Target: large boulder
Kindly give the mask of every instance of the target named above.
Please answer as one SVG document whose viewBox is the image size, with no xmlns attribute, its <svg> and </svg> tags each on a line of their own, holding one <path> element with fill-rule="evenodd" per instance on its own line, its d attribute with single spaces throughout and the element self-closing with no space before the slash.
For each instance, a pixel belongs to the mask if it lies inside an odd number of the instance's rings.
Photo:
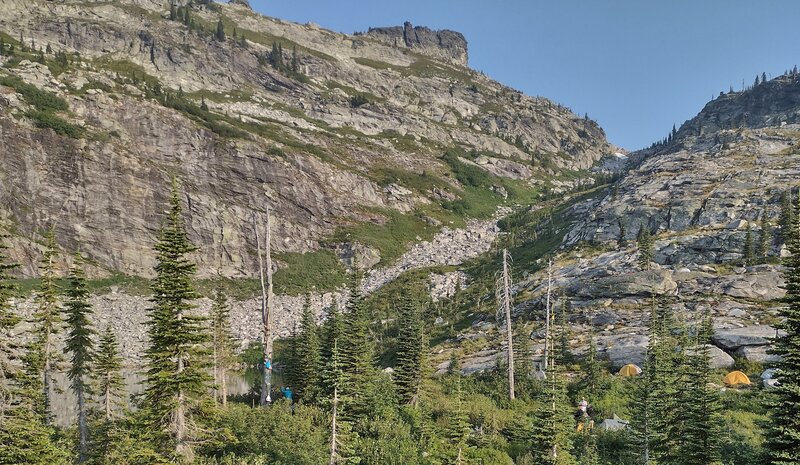
<svg viewBox="0 0 800 465">
<path fill-rule="evenodd" d="M 780 356 L 768 353 L 769 346 L 742 346 L 736 351 L 736 355 L 751 362 L 764 363 L 774 363 L 781 360 Z"/>
<path fill-rule="evenodd" d="M 632 363 L 642 367 L 645 363 L 648 341 L 647 336 L 634 336 L 632 337 L 622 337 L 612 339 L 606 342 L 606 355 L 612 368 L 616 370 L 627 364 Z"/>
<path fill-rule="evenodd" d="M 729 354 L 714 345 L 708 344 L 703 347 L 708 350 L 709 362 L 709 368 L 714 369 L 719 369 L 732 367 L 736 361 Z M 694 349 L 687 350 L 687 355 L 693 355 L 697 353 Z"/>
<path fill-rule="evenodd" d="M 779 334 L 775 328 L 765 325 L 759 325 L 740 328 L 716 330 L 712 337 L 713 344 L 728 351 L 733 351 L 745 346 L 762 346 L 769 345 L 774 338 Z"/>
<path fill-rule="evenodd" d="M 575 297 L 583 297 L 595 299 L 602 297 L 616 298 L 627 295 L 648 296 L 653 292 L 657 294 L 673 294 L 677 289 L 677 285 L 673 278 L 673 272 L 669 270 L 654 270 L 656 271 L 639 272 L 610 276 L 592 280 L 576 280 L 569 285 L 568 292 Z"/>
<path fill-rule="evenodd" d="M 713 345 L 708 345 L 704 346 L 709 349 L 709 368 L 714 369 L 728 368 L 734 366 L 735 360 L 730 355 L 721 349 Z"/>
</svg>

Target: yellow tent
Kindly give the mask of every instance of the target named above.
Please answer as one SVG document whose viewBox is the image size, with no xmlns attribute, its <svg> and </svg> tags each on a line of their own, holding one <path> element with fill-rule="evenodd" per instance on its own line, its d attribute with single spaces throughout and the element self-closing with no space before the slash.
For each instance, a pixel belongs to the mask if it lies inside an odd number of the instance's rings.
<svg viewBox="0 0 800 465">
<path fill-rule="evenodd" d="M 627 364 L 619 370 L 618 374 L 623 377 L 634 377 L 639 375 L 643 372 L 641 368 L 634 364 Z"/>
<path fill-rule="evenodd" d="M 747 376 L 743 372 L 739 371 L 733 371 L 728 374 L 724 377 L 723 381 L 726 386 L 732 387 L 740 385 L 751 385 L 751 382 Z"/>
</svg>

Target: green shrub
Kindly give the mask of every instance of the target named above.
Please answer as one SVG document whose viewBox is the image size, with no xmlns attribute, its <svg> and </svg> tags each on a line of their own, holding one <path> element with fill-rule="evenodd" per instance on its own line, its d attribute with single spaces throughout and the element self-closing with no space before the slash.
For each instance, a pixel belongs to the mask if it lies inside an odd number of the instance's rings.
<svg viewBox="0 0 800 465">
<path fill-rule="evenodd" d="M 81 127 L 74 125 L 51 113 L 46 111 L 41 111 L 33 110 L 26 113 L 26 116 L 32 119 L 37 127 L 45 129 L 52 129 L 58 134 L 77 139 L 83 135 L 84 131 Z"/>
<path fill-rule="evenodd" d="M 300 253 L 289 253 L 279 254 L 277 258 L 286 263 L 286 267 L 279 269 L 274 276 L 274 284 L 276 293 L 283 294 L 297 295 L 309 291 L 313 288 L 322 292 L 336 289 L 346 283 L 346 273 L 343 265 L 331 250 L 319 250 L 314 252 Z"/>
<path fill-rule="evenodd" d="M 14 76 L 0 76 L 0 85 L 13 88 L 22 95 L 25 101 L 39 111 L 63 111 L 68 110 L 68 106 L 65 100 L 50 92 L 42 90 L 33 85 L 26 83 L 19 78 Z"/>
<path fill-rule="evenodd" d="M 465 186 L 478 187 L 489 187 L 491 184 L 491 179 L 489 174 L 481 168 L 467 164 L 459 160 L 460 153 L 458 151 L 450 150 L 444 154 L 443 159 L 449 166 L 455 177 L 459 182 Z"/>
</svg>

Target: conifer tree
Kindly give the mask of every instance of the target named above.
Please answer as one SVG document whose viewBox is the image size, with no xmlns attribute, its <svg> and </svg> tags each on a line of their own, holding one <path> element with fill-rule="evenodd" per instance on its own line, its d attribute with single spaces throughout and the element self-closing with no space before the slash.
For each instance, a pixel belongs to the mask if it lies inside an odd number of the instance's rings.
<svg viewBox="0 0 800 465">
<path fill-rule="evenodd" d="M 297 380 L 296 391 L 298 398 L 306 402 L 313 402 L 319 390 L 320 384 L 320 370 L 322 366 L 320 341 L 318 335 L 318 330 L 313 313 L 311 309 L 310 294 L 306 296 L 300 323 L 301 327 L 297 342 L 296 352 L 297 356 Z"/>
<path fill-rule="evenodd" d="M 43 362 L 42 349 L 38 334 L 34 334 L 34 340 L 26 347 L 22 360 L 22 370 L 15 369 L 12 365 L 7 366 L 5 374 L 10 377 L 7 391 L 4 392 L 4 408 L 0 417 L 0 465 L 65 465 L 69 462 L 67 452 L 57 445 L 54 440 L 55 431 L 46 421 L 44 383 L 42 371 Z M 0 280 L 0 298 L 6 297 L 0 305 L 0 315 L 4 330 L 18 321 L 9 311 L 7 298 L 13 290 L 6 274 L 14 267 L 3 258 L 0 268 L 0 275 L 5 274 L 4 279 Z M 14 349 L 10 342 L 3 349 Z M 6 338 L 8 333 L 2 333 L 0 337 Z M 1 255 L 4 248 L 0 248 Z"/>
<path fill-rule="evenodd" d="M 772 242 L 772 234 L 766 211 L 765 209 L 761 214 L 760 225 L 761 232 L 759 239 L 757 250 L 757 256 L 759 260 L 763 262 L 767 260 Z"/>
<path fill-rule="evenodd" d="M 401 403 L 416 405 L 419 399 L 419 393 L 422 381 L 425 358 L 425 345 L 424 328 L 419 305 L 415 298 L 416 292 L 408 292 L 407 298 L 399 304 L 398 319 L 399 326 L 397 360 L 395 372 L 395 379 Z"/>
<path fill-rule="evenodd" d="M 628 246 L 627 245 L 627 241 L 626 237 L 627 231 L 626 227 L 623 221 L 621 219 L 618 221 L 619 229 L 618 244 L 620 248 Z"/>
<path fill-rule="evenodd" d="M 467 465 L 467 460 L 466 456 L 470 431 L 470 424 L 463 404 L 464 402 L 460 375 L 456 375 L 455 382 L 451 396 L 454 399 L 455 405 L 454 411 L 450 412 L 447 428 L 447 437 L 450 443 L 452 450 L 450 463 L 454 465 Z"/>
<path fill-rule="evenodd" d="M 637 240 L 639 252 L 639 255 L 637 260 L 639 265 L 642 270 L 648 270 L 653 259 L 654 252 L 653 249 L 653 239 L 650 230 L 643 225 L 641 225 L 637 236 Z"/>
<path fill-rule="evenodd" d="M 225 41 L 226 37 L 224 30 L 224 25 L 221 18 L 220 20 L 219 18 L 216 28 L 215 39 L 221 42 Z"/>
<path fill-rule="evenodd" d="M 170 7 L 170 11 L 169 18 L 171 21 L 175 21 L 177 18 L 177 9 L 175 4 L 171 2 Z"/>
<path fill-rule="evenodd" d="M 571 408 L 567 399 L 564 376 L 560 366 L 549 364 L 546 373 L 546 377 L 537 396 L 537 402 L 533 413 L 532 432 L 530 440 L 532 454 L 536 464 L 559 465 L 574 464 L 573 447 L 571 437 L 575 423 L 571 414 Z"/>
<path fill-rule="evenodd" d="M 42 404 L 35 406 L 46 423 L 50 423 L 50 394 L 53 388 L 52 373 L 55 364 L 60 360 L 55 347 L 55 339 L 62 326 L 61 311 L 61 305 L 59 299 L 60 290 L 56 282 L 55 262 L 58 256 L 58 247 L 56 243 L 54 230 L 50 228 L 45 236 L 46 246 L 40 266 L 40 273 L 41 281 L 40 288 L 35 297 L 37 308 L 33 316 L 34 330 L 34 338 L 29 350 L 30 369 L 36 371 L 30 374 L 41 378 Z"/>
<path fill-rule="evenodd" d="M 278 47 L 277 43 L 273 42 L 270 54 L 269 55 L 269 62 L 273 67 L 274 68 L 278 68 L 279 58 L 278 51 Z"/>
<path fill-rule="evenodd" d="M 346 330 L 343 339 L 344 345 L 342 349 L 343 361 L 343 370 L 345 374 L 346 388 L 351 398 L 351 403 L 347 409 L 346 414 L 350 420 L 367 413 L 366 396 L 375 374 L 374 359 L 374 346 L 370 328 L 371 319 L 369 309 L 366 304 L 361 289 L 360 274 L 354 265 L 350 286 L 350 294 L 344 319 Z"/>
<path fill-rule="evenodd" d="M 83 269 L 83 258 L 77 253 L 69 275 L 69 285 L 66 291 L 65 313 L 68 330 L 65 349 L 71 356 L 71 364 L 68 374 L 71 387 L 77 402 L 78 430 L 79 435 L 78 450 L 78 463 L 86 461 L 89 441 L 88 422 L 88 379 L 91 374 L 94 351 L 93 335 L 96 334 L 91 322 L 92 307 L 88 300 L 89 294 Z"/>
<path fill-rule="evenodd" d="M 659 463 L 672 464 L 681 458 L 679 446 L 684 434 L 686 418 L 683 414 L 682 402 L 686 398 L 682 383 L 682 373 L 679 367 L 684 363 L 682 345 L 674 334 L 676 326 L 672 311 L 668 302 L 658 302 L 653 295 L 651 313 L 648 331 L 649 338 L 645 366 L 643 375 L 634 379 L 634 416 L 630 422 L 634 435 L 635 454 L 643 459 L 641 463 L 649 463 L 651 459 Z"/>
<path fill-rule="evenodd" d="M 330 411 L 331 415 L 329 449 L 329 465 L 349 464 L 358 462 L 353 452 L 353 444 L 356 438 L 351 429 L 351 423 L 342 415 L 349 404 L 350 398 L 347 379 L 344 369 L 345 359 L 341 344 L 344 344 L 344 334 L 343 319 L 338 312 L 338 305 L 334 302 L 329 314 L 326 326 L 326 338 L 325 357 L 322 375 L 322 382 L 326 389 L 324 403 Z"/>
<path fill-rule="evenodd" d="M 145 353 L 147 365 L 144 405 L 154 426 L 167 435 L 165 450 L 170 451 L 180 461 L 189 462 L 193 460 L 193 444 L 199 432 L 193 413 L 209 390 L 208 353 L 203 347 L 209 340 L 204 319 L 193 314 L 194 305 L 192 301 L 198 298 L 192 282 L 196 267 L 187 256 L 197 249 L 188 239 L 185 229 L 177 180 L 173 178 L 169 213 L 159 233 L 159 238 L 155 248 L 157 263 L 155 267 L 156 276 L 151 285 L 153 293 L 152 306 L 148 311 L 147 326 L 150 344 Z"/>
<path fill-rule="evenodd" d="M 34 357 L 30 359 L 26 358 L 26 369 L 17 375 L 11 393 L 11 403 L 0 423 L 0 465 L 65 465 L 72 462 L 68 459 L 68 453 L 54 441 L 55 431 L 52 427 L 44 423 L 40 409 L 36 406 L 43 401 L 38 366 L 34 367 L 28 366 L 31 361 L 39 362 L 40 357 Z"/>
<path fill-rule="evenodd" d="M 230 325 L 230 308 L 225 294 L 220 288 L 215 291 L 211 312 L 213 365 L 214 381 L 214 393 L 215 401 L 225 407 L 227 403 L 228 392 L 227 385 L 227 377 L 235 362 L 235 342 Z"/>
<path fill-rule="evenodd" d="M 100 409 L 98 413 L 100 417 L 95 420 L 91 436 L 91 446 L 90 450 L 91 462 L 100 465 L 111 465 L 118 462 L 115 456 L 117 450 L 124 449 L 125 438 L 122 438 L 120 428 L 114 414 L 114 408 L 121 403 L 123 395 L 123 382 L 121 374 L 122 363 L 119 353 L 117 340 L 109 325 L 101 336 L 94 361 L 94 377 L 97 382 L 97 399 Z"/>
<path fill-rule="evenodd" d="M 683 364 L 685 389 L 682 401 L 684 422 L 684 428 L 681 432 L 681 441 L 678 456 L 682 465 L 703 465 L 719 463 L 720 458 L 720 441 L 722 434 L 721 404 L 718 391 L 709 385 L 712 379 L 711 360 L 709 345 L 713 328 L 710 316 L 706 315 L 700 328 L 698 328 L 696 340 L 687 359 L 687 363 Z"/>
<path fill-rule="evenodd" d="M 562 300 L 559 310 L 557 322 L 558 322 L 558 337 L 559 339 L 557 353 L 556 352 L 557 364 L 565 366 L 574 362 L 574 358 L 570 349 L 569 341 L 570 337 L 570 328 L 568 322 L 569 303 L 565 300 Z"/>
<path fill-rule="evenodd" d="M 19 266 L 11 261 L 6 255 L 7 246 L 4 244 L 8 236 L 0 234 L 0 429 L 6 411 L 11 405 L 12 381 L 17 371 L 14 360 L 17 346 L 10 335 L 12 329 L 19 323 L 20 319 L 13 312 L 10 301 L 14 294 L 16 287 L 11 272 Z"/>
<path fill-rule="evenodd" d="M 529 395 L 534 372 L 534 368 L 529 334 L 524 334 L 519 332 L 514 336 L 515 364 L 515 381 L 517 385 L 518 396 L 524 396 Z"/>
<path fill-rule="evenodd" d="M 119 354 L 119 346 L 115 335 L 109 325 L 101 336 L 95 358 L 94 375 L 98 382 L 98 391 L 100 404 L 102 408 L 104 419 L 110 422 L 113 418 L 113 410 L 115 406 L 119 404 L 123 396 L 123 382 L 121 374 L 122 365 L 122 361 Z"/>
<path fill-rule="evenodd" d="M 755 258 L 754 242 L 751 225 L 748 223 L 746 230 L 745 240 L 744 244 L 743 253 L 742 253 L 744 264 L 749 266 L 754 264 Z"/>
<path fill-rule="evenodd" d="M 297 49 L 296 45 L 293 46 L 291 64 L 291 70 L 295 73 L 299 72 L 298 71 L 298 60 Z"/>
<path fill-rule="evenodd" d="M 650 465 L 654 463 L 653 447 L 656 442 L 655 438 L 656 432 L 654 424 L 653 398 L 651 368 L 651 363 L 648 358 L 643 368 L 643 375 L 629 379 L 633 414 L 629 424 L 631 440 L 630 445 L 630 451 L 634 463 L 645 465 Z"/>
<path fill-rule="evenodd" d="M 344 319 L 338 308 L 338 303 L 334 301 L 329 310 L 327 318 L 323 327 L 322 362 L 322 366 L 326 372 L 329 368 L 330 360 L 333 357 L 335 350 L 338 351 L 339 363 L 337 368 L 342 369 L 342 351 L 341 347 L 333 348 L 337 341 L 340 346 L 344 336 Z M 322 385 L 325 397 L 328 398 L 332 395 L 333 389 L 329 382 L 332 378 L 327 374 L 322 377 Z"/>
<path fill-rule="evenodd" d="M 589 337 L 587 353 L 583 361 L 582 368 L 583 377 L 580 383 L 581 389 L 585 397 L 589 399 L 595 399 L 599 398 L 601 393 L 605 388 L 606 384 L 603 379 L 603 368 L 602 368 L 594 335 L 592 332 Z"/>
<path fill-rule="evenodd" d="M 599 453 L 597 443 L 597 437 L 593 430 L 584 435 L 584 440 L 582 446 L 582 451 L 579 462 L 580 465 L 599 465 L 600 463 Z"/>
<path fill-rule="evenodd" d="M 766 447 L 770 465 L 800 465 L 800 216 L 795 212 L 792 219 L 787 247 L 790 253 L 784 260 L 785 270 L 784 274 L 786 294 L 784 300 L 785 304 L 778 312 L 783 321 L 778 326 L 787 334 L 776 340 L 773 353 L 780 356 L 781 360 L 775 364 L 779 386 L 774 389 L 770 402 L 772 416 L 768 426 Z"/>
</svg>

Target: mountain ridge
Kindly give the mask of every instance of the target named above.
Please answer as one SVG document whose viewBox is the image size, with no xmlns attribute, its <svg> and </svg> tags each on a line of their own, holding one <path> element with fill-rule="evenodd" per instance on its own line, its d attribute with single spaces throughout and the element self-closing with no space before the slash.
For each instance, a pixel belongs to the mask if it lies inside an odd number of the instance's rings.
<svg viewBox="0 0 800 465">
<path fill-rule="evenodd" d="M 213 4 L 180 7 L 184 21 L 172 20 L 168 2 L 145 0 L 116 2 L 12 2 L 0 21 L 7 43 L 17 45 L 17 57 L 5 57 L 5 73 L 65 100 L 69 109 L 52 113 L 68 124 L 58 127 L 83 136 L 73 137 L 34 127 L 53 122 L 31 119 L 31 104 L 12 87 L 3 91 L 13 117 L 1 122 L 6 137 L 2 149 L 14 159 L 15 176 L 6 180 L 21 195 L 2 199 L 25 252 L 17 257 L 26 275 L 35 274 L 36 243 L 51 222 L 64 249 L 82 248 L 99 266 L 95 273 L 149 274 L 152 267 L 153 225 L 166 195 L 166 179 L 174 173 L 185 182 L 190 238 L 206 245 L 198 258 L 201 275 L 250 276 L 255 269 L 254 246 L 249 230 L 255 215 L 263 217 L 263 201 L 273 202 L 278 252 L 289 254 L 326 250 L 331 237 L 344 237 L 364 223 L 410 221 L 429 239 L 442 222 L 463 222 L 465 197 L 475 197 L 470 206 L 482 205 L 484 217 L 516 191 L 522 200 L 583 183 L 593 183 L 587 169 L 611 149 L 600 127 L 545 99 L 526 97 L 471 70 L 369 39 L 264 17 L 241 6 Z M 483 186 L 465 186 L 452 171 L 476 168 L 489 174 Z M 376 239 L 365 245 L 390 260 L 397 255 Z M 19 35 L 28 48 L 49 47 L 50 53 L 20 55 Z M 112 222 L 106 215 L 87 210 L 89 200 L 118 215 Z M 63 166 L 45 186 L 43 166 Z M 461 158 L 442 158 L 442 153 L 454 148 L 463 152 Z M 57 67 L 55 52 L 67 54 L 67 67 Z M 227 40 L 214 39 L 216 22 L 223 26 Z M 150 173 L 146 179 L 134 179 L 142 169 Z M 416 233 L 391 247 L 413 242 Z M 40 210 L 34 214 L 30 208 L 35 199 Z M 271 55 L 280 44 L 280 58 Z"/>
</svg>

